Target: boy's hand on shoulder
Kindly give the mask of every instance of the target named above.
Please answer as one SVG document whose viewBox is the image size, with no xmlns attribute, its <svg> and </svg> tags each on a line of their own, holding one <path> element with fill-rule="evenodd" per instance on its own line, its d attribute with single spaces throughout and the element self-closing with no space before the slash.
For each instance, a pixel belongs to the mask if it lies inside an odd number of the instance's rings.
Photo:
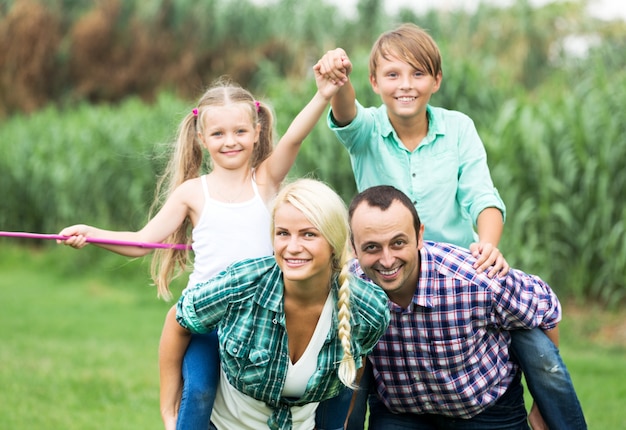
<svg viewBox="0 0 626 430">
<path fill-rule="evenodd" d="M 472 254 L 476 259 L 474 266 L 478 273 L 481 273 L 489 269 L 487 275 L 491 278 L 498 276 L 505 276 L 508 272 L 510 268 L 499 249 L 490 243 L 482 243 L 474 243 L 470 245 L 470 250 Z"/>
</svg>

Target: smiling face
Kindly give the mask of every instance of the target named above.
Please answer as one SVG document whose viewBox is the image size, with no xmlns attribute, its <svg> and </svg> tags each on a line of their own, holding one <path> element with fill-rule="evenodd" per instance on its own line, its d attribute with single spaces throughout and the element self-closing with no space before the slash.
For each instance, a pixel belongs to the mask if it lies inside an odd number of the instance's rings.
<svg viewBox="0 0 626 430">
<path fill-rule="evenodd" d="M 432 95 L 439 90 L 441 79 L 441 72 L 436 76 L 432 76 L 423 68 L 414 66 L 394 55 L 383 56 L 379 54 L 375 74 L 370 76 L 370 82 L 374 91 L 381 96 L 382 102 L 386 105 L 392 124 L 394 119 L 405 120 L 426 115 L 426 107 Z"/>
<path fill-rule="evenodd" d="M 198 134 L 200 139 L 208 151 L 215 166 L 231 169 L 239 168 L 250 163 L 255 143 L 259 137 L 259 126 L 254 124 L 248 107 L 243 104 L 232 103 L 222 106 L 210 107 L 204 110 L 201 116 L 203 126 Z"/>
<path fill-rule="evenodd" d="M 275 258 L 283 273 L 283 277 L 286 284 L 293 282 L 299 282 L 316 286 L 328 286 L 332 271 L 332 261 L 333 249 L 324 236 L 302 212 L 291 204 L 285 202 L 275 209 L 274 216 L 274 228 L 273 237 Z"/>
<path fill-rule="evenodd" d="M 392 301 L 403 307 L 408 306 L 416 290 L 419 271 L 419 250 L 422 246 L 423 224 L 420 228 L 419 235 L 415 231 L 414 222 L 410 211 L 395 199 L 385 211 L 363 202 L 354 210 L 351 220 L 354 250 L 361 267 L 369 278 L 382 288 Z"/>
</svg>

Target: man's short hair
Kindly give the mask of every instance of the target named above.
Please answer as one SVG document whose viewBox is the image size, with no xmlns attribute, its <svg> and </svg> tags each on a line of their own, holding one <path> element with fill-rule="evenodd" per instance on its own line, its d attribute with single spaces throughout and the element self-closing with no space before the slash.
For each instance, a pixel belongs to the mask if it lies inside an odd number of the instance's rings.
<svg viewBox="0 0 626 430">
<path fill-rule="evenodd" d="M 354 212 L 362 203 L 366 203 L 371 207 L 376 207 L 384 211 L 388 209 L 394 201 L 397 201 L 408 209 L 412 216 L 416 235 L 416 239 L 418 239 L 419 232 L 421 225 L 420 219 L 416 209 L 409 197 L 404 193 L 395 187 L 387 185 L 379 185 L 367 189 L 359 193 L 353 198 L 349 207 L 349 220 L 351 225 Z M 353 239 L 352 232 L 351 239 Z"/>
</svg>

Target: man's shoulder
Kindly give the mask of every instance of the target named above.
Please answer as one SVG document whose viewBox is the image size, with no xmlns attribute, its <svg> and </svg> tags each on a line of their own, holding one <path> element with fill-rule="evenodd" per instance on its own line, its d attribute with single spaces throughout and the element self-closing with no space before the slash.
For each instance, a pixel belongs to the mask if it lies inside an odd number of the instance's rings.
<svg viewBox="0 0 626 430">
<path fill-rule="evenodd" d="M 436 271 L 444 275 L 456 276 L 460 273 L 467 275 L 476 270 L 472 267 L 476 260 L 469 249 L 465 248 L 449 243 L 442 242 L 424 241 L 422 258 L 425 258 Z"/>
</svg>

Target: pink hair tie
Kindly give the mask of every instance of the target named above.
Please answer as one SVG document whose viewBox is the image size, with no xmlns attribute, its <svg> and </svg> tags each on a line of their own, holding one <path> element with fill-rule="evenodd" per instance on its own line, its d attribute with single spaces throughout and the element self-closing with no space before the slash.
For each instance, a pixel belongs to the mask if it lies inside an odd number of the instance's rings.
<svg viewBox="0 0 626 430">
<path fill-rule="evenodd" d="M 196 117 L 198 116 L 198 109 L 196 108 L 195 107 L 192 111 L 193 116 Z"/>
<path fill-rule="evenodd" d="M 257 114 L 260 110 L 260 102 L 256 100 L 254 102 L 256 108 Z"/>
</svg>

